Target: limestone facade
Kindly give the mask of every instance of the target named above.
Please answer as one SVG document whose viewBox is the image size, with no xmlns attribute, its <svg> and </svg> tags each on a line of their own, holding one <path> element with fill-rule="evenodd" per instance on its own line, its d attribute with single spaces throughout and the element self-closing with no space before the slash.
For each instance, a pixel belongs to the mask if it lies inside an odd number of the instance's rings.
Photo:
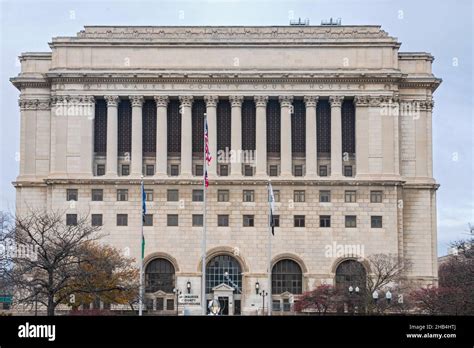
<svg viewBox="0 0 474 348">
<path fill-rule="evenodd" d="M 255 284 L 267 291 L 268 179 L 280 194 L 275 211 L 281 217 L 272 242 L 272 263 L 289 258 L 300 267 L 303 292 L 323 283 L 334 284 L 337 265 L 355 255 L 326 255 L 327 245 L 363 245 L 363 258 L 375 253 L 395 254 L 414 263 L 406 277 L 428 284 L 437 281 L 436 220 L 436 184 L 432 171 L 432 94 L 441 82 L 431 72 L 432 56 L 428 53 L 399 53 L 400 43 L 377 26 L 225 27 L 126 27 L 88 26 L 74 37 L 57 37 L 52 39 L 50 53 L 25 53 L 21 55 L 21 73 L 11 81 L 21 91 L 19 103 L 21 123 L 20 172 L 14 184 L 17 191 L 17 214 L 26 214 L 31 207 L 62 211 L 66 214 L 102 214 L 106 241 L 139 259 L 140 250 L 141 205 L 140 180 L 146 164 L 153 165 L 153 174 L 144 176 L 145 188 L 153 191 L 153 200 L 147 203 L 148 213 L 153 215 L 153 226 L 144 226 L 146 242 L 145 264 L 156 258 L 166 258 L 175 269 L 175 286 L 186 293 L 189 281 L 191 294 L 201 295 L 201 226 L 193 227 L 193 214 L 203 214 L 203 203 L 192 201 L 193 190 L 202 190 L 202 176 L 196 175 L 196 166 L 203 162 L 193 151 L 192 104 L 204 99 L 209 127 L 209 140 L 214 159 L 209 168 L 210 185 L 207 191 L 207 259 L 220 255 L 231 255 L 242 269 L 242 293 L 229 300 L 229 314 L 237 313 L 237 298 L 242 315 L 261 312 L 262 297 L 256 293 Z M 229 100 L 231 111 L 231 149 L 240 150 L 242 146 L 242 101 L 249 100 L 255 104 L 255 147 L 257 159 L 251 176 L 245 176 L 242 163 L 230 163 L 228 176 L 222 176 L 217 162 L 218 104 L 220 100 Z M 181 153 L 167 155 L 167 110 L 171 99 L 179 101 L 181 120 Z M 143 148 L 142 110 L 145 100 L 153 100 L 156 107 L 156 155 L 145 154 Z M 303 100 L 305 110 L 305 151 L 303 155 L 291 153 L 293 105 L 295 100 Z M 277 100 L 280 106 L 280 153 L 267 153 L 267 105 L 270 100 Z M 131 152 L 123 156 L 117 148 L 120 100 L 129 100 L 131 105 Z M 350 100 L 355 110 L 355 152 L 343 154 L 341 114 L 344 101 Z M 321 153 L 317 148 L 317 106 L 322 100 L 330 104 L 330 153 Z M 94 152 L 96 107 L 99 98 L 107 103 L 106 153 Z M 103 189 L 103 201 L 91 201 L 91 189 Z M 78 201 L 66 201 L 67 189 L 78 189 Z M 297 294 L 273 292 L 272 301 L 279 301 Z M 117 201 L 117 189 L 128 189 L 128 201 Z M 229 202 L 218 202 L 218 190 L 229 190 Z M 117 214 L 128 214 L 128 226 L 117 226 Z M 382 226 L 376 229 L 371 226 L 371 216 L 382 216 Z M 254 202 L 243 202 L 243 190 L 253 190 Z M 254 227 L 244 227 L 243 215 L 254 215 Z M 179 201 L 168 201 L 168 190 L 179 190 Z M 371 191 L 382 191 L 382 202 L 371 202 Z M 178 226 L 168 226 L 168 214 L 178 214 Z M 346 228 L 346 215 L 356 216 L 356 227 Z M 180 308 L 199 314 L 199 306 L 184 303 Z M 228 227 L 218 226 L 218 215 L 228 215 Z M 330 191 L 330 202 L 320 202 L 320 191 Z M 331 216 L 330 227 L 321 227 L 320 216 Z M 356 191 L 355 202 L 346 202 L 346 191 Z M 304 227 L 295 227 L 295 216 L 305 216 Z M 172 300 L 174 294 L 158 292 L 153 299 L 160 297 Z M 304 202 L 295 202 L 295 193 L 304 190 Z M 277 165 L 277 176 L 270 177 L 270 165 Z M 179 167 L 178 176 L 171 176 L 172 164 Z M 129 164 L 129 175 L 122 175 L 121 167 Z M 98 165 L 104 165 L 105 175 L 98 175 Z M 302 165 L 302 175 L 294 173 L 296 165 Z M 327 166 L 327 176 L 323 176 L 319 166 Z M 221 286 L 215 293 L 225 294 L 228 289 Z M 348 165 L 353 173 L 345 172 Z"/>
</svg>

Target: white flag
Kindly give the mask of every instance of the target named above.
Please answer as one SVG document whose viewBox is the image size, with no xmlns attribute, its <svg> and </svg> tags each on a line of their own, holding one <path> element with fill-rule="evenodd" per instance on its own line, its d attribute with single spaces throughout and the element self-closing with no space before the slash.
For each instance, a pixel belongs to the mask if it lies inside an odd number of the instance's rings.
<svg viewBox="0 0 474 348">
<path fill-rule="evenodd" d="M 275 200 L 273 191 L 271 183 L 269 181 L 268 187 L 268 191 L 270 210 L 270 225 L 272 228 L 272 235 L 274 235 L 274 228 L 275 226 L 274 219 L 273 215 L 275 210 Z"/>
</svg>

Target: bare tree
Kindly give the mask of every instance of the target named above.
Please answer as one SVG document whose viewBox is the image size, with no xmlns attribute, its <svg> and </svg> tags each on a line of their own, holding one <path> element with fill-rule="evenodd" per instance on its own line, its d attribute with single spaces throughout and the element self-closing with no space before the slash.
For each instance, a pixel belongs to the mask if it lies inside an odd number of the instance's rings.
<svg viewBox="0 0 474 348">
<path fill-rule="evenodd" d="M 97 261 L 97 255 L 87 251 L 91 243 L 101 238 L 100 227 L 92 226 L 87 216 L 78 216 L 75 224 L 65 224 L 65 214 L 58 212 L 30 211 L 27 216 L 16 217 L 14 227 L 7 233 L 7 238 L 13 242 L 15 254 L 10 256 L 5 262 L 14 266 L 4 268 L 4 272 L 8 280 L 14 287 L 15 303 L 28 305 L 37 301 L 46 307 L 48 315 L 53 316 L 58 305 L 66 302 L 72 296 L 85 292 L 104 292 L 117 290 L 116 282 L 107 288 L 105 281 L 93 289 L 84 287 L 84 282 L 87 278 L 84 265 L 91 264 Z"/>
<path fill-rule="evenodd" d="M 382 313 L 386 311 L 401 311 L 405 309 L 404 302 L 404 292 L 408 291 L 409 285 L 404 282 L 406 272 L 410 269 L 411 263 L 393 254 L 374 254 L 367 257 L 370 273 L 367 278 L 367 286 L 364 299 L 366 308 L 369 313 L 373 312 Z M 389 290 L 392 298 L 389 300 L 385 298 Z M 378 299 L 374 300 L 373 295 L 377 291 Z"/>
</svg>

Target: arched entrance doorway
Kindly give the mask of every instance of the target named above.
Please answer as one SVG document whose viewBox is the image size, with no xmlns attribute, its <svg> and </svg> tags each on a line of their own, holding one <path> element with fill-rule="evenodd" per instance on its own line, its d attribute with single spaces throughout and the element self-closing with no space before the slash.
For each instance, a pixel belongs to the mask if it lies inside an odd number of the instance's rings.
<svg viewBox="0 0 474 348">
<path fill-rule="evenodd" d="M 175 287 L 175 268 L 171 262 L 163 258 L 156 258 L 147 263 L 145 270 L 145 297 L 146 309 L 149 311 L 170 312 L 175 310 L 175 297 L 173 290 Z"/>
<path fill-rule="evenodd" d="M 216 256 L 209 260 L 206 266 L 206 296 L 207 302 L 213 299 L 219 300 L 221 308 L 220 314 L 225 315 L 241 315 L 242 285 L 242 269 L 240 264 L 233 256 L 222 254 Z"/>
<path fill-rule="evenodd" d="M 298 295 L 302 293 L 303 276 L 301 267 L 298 263 L 290 259 L 282 259 L 275 264 L 272 269 L 272 310 L 276 312 L 280 311 L 287 312 L 291 311 L 294 299 L 293 295 Z"/>
<path fill-rule="evenodd" d="M 338 291 L 342 296 L 343 301 L 336 311 L 340 312 L 354 312 L 363 310 L 366 294 L 367 275 L 364 266 L 359 262 L 355 260 L 345 260 L 339 264 L 336 270 L 335 284 Z"/>
</svg>

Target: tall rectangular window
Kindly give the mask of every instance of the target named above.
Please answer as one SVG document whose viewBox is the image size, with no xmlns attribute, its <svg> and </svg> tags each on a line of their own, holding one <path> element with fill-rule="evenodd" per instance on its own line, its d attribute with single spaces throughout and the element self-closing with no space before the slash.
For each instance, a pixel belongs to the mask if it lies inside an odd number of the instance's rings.
<svg viewBox="0 0 474 348">
<path fill-rule="evenodd" d="M 347 177 L 352 177 L 353 175 L 352 166 L 348 165 L 344 166 L 344 176 Z"/>
<path fill-rule="evenodd" d="M 294 176 L 299 176 L 297 177 L 303 176 L 303 166 L 301 165 L 295 165 L 294 168 Z"/>
<path fill-rule="evenodd" d="M 167 217 L 167 226 L 178 226 L 178 214 L 168 214 Z"/>
<path fill-rule="evenodd" d="M 146 226 L 153 226 L 153 214 L 145 214 L 144 217 L 143 225 Z"/>
<path fill-rule="evenodd" d="M 146 201 L 153 201 L 153 189 L 147 189 L 143 190 L 145 191 L 145 197 Z"/>
<path fill-rule="evenodd" d="M 347 215 L 349 216 L 345 216 L 345 227 L 348 228 L 355 228 L 357 225 L 357 221 L 356 216 L 352 215 Z"/>
<path fill-rule="evenodd" d="M 254 202 L 254 190 L 244 190 L 243 193 L 243 202 Z"/>
<path fill-rule="evenodd" d="M 371 216 L 371 228 L 382 228 L 382 216 Z"/>
<path fill-rule="evenodd" d="M 123 164 L 121 167 L 121 175 L 124 176 L 128 176 L 130 173 L 130 167 L 127 163 L 127 165 Z"/>
<path fill-rule="evenodd" d="M 218 190 L 218 202 L 228 202 L 229 200 L 229 190 Z"/>
<path fill-rule="evenodd" d="M 166 302 L 166 309 L 169 310 L 174 310 L 174 299 L 167 299 Z"/>
<path fill-rule="evenodd" d="M 203 226 L 203 215 L 201 214 L 193 214 L 192 217 L 192 226 L 195 227 Z"/>
<path fill-rule="evenodd" d="M 103 201 L 103 189 L 92 189 L 91 194 L 91 200 L 94 201 Z"/>
<path fill-rule="evenodd" d="M 275 202 L 280 202 L 280 190 L 273 190 L 274 198 Z"/>
<path fill-rule="evenodd" d="M 203 165 L 195 165 L 195 176 L 203 176 Z"/>
<path fill-rule="evenodd" d="M 66 214 L 66 225 L 69 226 L 76 226 L 77 224 L 77 214 Z"/>
<path fill-rule="evenodd" d="M 155 169 L 154 165 L 146 165 L 146 176 L 153 176 L 155 171 Z"/>
<path fill-rule="evenodd" d="M 91 225 L 94 226 L 102 226 L 103 224 L 103 215 L 101 214 L 91 214 Z"/>
<path fill-rule="evenodd" d="M 128 189 L 118 189 L 117 192 L 117 201 L 128 201 Z"/>
<path fill-rule="evenodd" d="M 274 227 L 279 227 L 280 225 L 280 215 L 273 215 L 273 219 Z"/>
<path fill-rule="evenodd" d="M 192 201 L 195 202 L 203 202 L 204 198 L 203 190 L 201 189 L 196 189 L 192 191 Z"/>
<path fill-rule="evenodd" d="M 167 190 L 167 201 L 171 202 L 178 201 L 179 201 L 179 190 L 175 189 L 171 189 Z"/>
<path fill-rule="evenodd" d="M 276 165 L 270 165 L 269 168 L 269 176 L 278 176 L 278 166 Z"/>
<path fill-rule="evenodd" d="M 246 227 L 253 227 L 254 225 L 254 215 L 243 215 L 243 226 Z"/>
<path fill-rule="evenodd" d="M 105 174 L 105 165 L 103 164 L 97 164 L 96 169 L 96 175 L 99 176 L 104 176 Z"/>
<path fill-rule="evenodd" d="M 228 170 L 228 165 L 224 164 L 221 164 L 219 167 L 219 175 L 222 176 L 228 176 L 229 171 Z"/>
<path fill-rule="evenodd" d="M 67 189 L 66 194 L 67 192 L 67 201 L 77 201 L 78 199 L 78 189 Z"/>
<path fill-rule="evenodd" d="M 116 219 L 117 217 L 117 226 L 128 226 L 128 214 L 117 214 Z"/>
<path fill-rule="evenodd" d="M 324 177 L 328 176 L 328 169 L 327 165 L 320 165 L 319 168 L 319 176 Z"/>
<path fill-rule="evenodd" d="M 329 190 L 321 190 L 319 193 L 319 201 L 322 202 L 330 202 L 331 200 L 331 195 Z"/>
<path fill-rule="evenodd" d="M 247 176 L 253 176 L 253 167 L 250 165 L 245 165 L 244 168 L 244 175 Z"/>
<path fill-rule="evenodd" d="M 218 226 L 221 227 L 225 227 L 229 226 L 229 215 L 218 215 Z"/>
<path fill-rule="evenodd" d="M 179 174 L 179 165 L 170 165 L 170 176 L 178 176 Z"/>
<path fill-rule="evenodd" d="M 305 216 L 303 215 L 295 215 L 294 218 L 294 227 L 305 227 Z"/>
<path fill-rule="evenodd" d="M 320 218 L 320 227 L 325 228 L 327 228 L 331 226 L 331 217 L 327 215 L 321 215 Z"/>
<path fill-rule="evenodd" d="M 376 191 L 370 191 L 370 202 L 373 203 L 382 203 L 383 196 L 383 192 L 378 190 Z"/>
<path fill-rule="evenodd" d="M 348 203 L 352 203 L 356 202 L 356 191 L 352 190 L 349 190 L 345 191 L 345 202 Z"/>
<path fill-rule="evenodd" d="M 305 202 L 305 191 L 303 190 L 295 190 L 294 193 L 294 202 Z"/>
</svg>

